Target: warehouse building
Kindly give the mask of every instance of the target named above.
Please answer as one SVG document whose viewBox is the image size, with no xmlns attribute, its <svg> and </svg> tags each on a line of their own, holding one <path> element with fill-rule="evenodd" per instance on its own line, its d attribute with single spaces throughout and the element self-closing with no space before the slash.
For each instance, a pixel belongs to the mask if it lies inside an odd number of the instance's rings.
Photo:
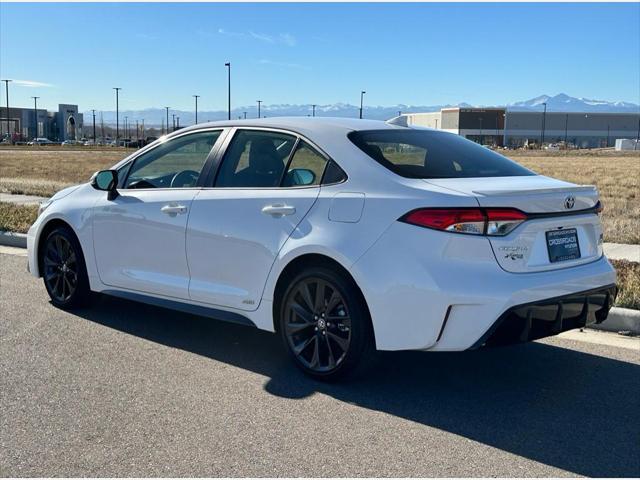
<svg viewBox="0 0 640 480">
<path fill-rule="evenodd" d="M 443 130 L 458 134 L 478 143 L 491 146 L 505 146 L 513 148 L 530 145 L 538 145 L 564 142 L 579 148 L 613 147 L 617 139 L 636 139 L 640 134 L 640 113 L 605 113 L 516 111 L 503 108 L 446 108 L 438 112 L 416 113 L 403 115 L 408 125 L 421 126 Z"/>
<path fill-rule="evenodd" d="M 58 110 L 53 112 L 42 109 L 10 107 L 7 114 L 6 107 L 0 107 L 0 137 L 5 139 L 8 133 L 14 141 L 29 140 L 36 138 L 47 138 L 54 141 L 77 140 L 82 136 L 83 116 L 78 110 L 78 105 L 59 104 Z"/>
</svg>

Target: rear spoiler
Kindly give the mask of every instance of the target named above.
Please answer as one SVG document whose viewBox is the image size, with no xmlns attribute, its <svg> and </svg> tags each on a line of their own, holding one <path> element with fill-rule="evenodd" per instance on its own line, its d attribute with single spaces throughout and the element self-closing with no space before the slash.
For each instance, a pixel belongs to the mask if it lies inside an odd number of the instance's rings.
<svg viewBox="0 0 640 480">
<path fill-rule="evenodd" d="M 557 187 L 534 189 L 504 190 L 489 190 L 473 191 L 474 194 L 485 196 L 510 196 L 521 195 L 524 193 L 529 194 L 533 193 L 536 194 L 559 193 L 570 193 L 589 192 L 597 195 L 597 188 L 593 185 L 580 185 L 582 186 L 568 187 Z"/>
</svg>

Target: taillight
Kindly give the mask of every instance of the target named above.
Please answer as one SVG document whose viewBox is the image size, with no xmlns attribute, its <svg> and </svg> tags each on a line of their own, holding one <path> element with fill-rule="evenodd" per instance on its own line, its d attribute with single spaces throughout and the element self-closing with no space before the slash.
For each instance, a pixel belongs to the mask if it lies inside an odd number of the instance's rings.
<svg viewBox="0 0 640 480">
<path fill-rule="evenodd" d="M 411 211 L 399 220 L 415 225 L 445 231 L 478 235 L 501 236 L 506 235 L 527 219 L 527 215 L 519 210 L 507 208 L 426 208 Z"/>
</svg>

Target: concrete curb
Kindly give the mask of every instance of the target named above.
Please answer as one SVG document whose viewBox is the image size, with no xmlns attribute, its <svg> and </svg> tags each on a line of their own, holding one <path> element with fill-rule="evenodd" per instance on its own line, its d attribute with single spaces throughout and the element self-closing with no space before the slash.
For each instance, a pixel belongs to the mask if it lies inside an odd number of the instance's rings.
<svg viewBox="0 0 640 480">
<path fill-rule="evenodd" d="M 5 231 L 0 231 L 0 245 L 14 247 L 23 248 L 27 248 L 27 235 L 25 234 Z"/>
<path fill-rule="evenodd" d="M 589 328 L 606 331 L 617 332 L 628 331 L 635 335 L 640 335 L 640 311 L 626 308 L 614 307 L 610 311 L 607 319 L 602 323 L 589 325 Z"/>
</svg>

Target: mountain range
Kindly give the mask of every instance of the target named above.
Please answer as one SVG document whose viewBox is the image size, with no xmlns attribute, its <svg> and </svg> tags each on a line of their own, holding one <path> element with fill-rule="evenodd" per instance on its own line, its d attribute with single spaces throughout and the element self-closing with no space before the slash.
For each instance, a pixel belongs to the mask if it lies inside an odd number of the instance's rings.
<svg viewBox="0 0 640 480">
<path fill-rule="evenodd" d="M 554 96 L 542 95 L 528 100 L 507 104 L 506 108 L 519 111 L 542 111 L 546 101 L 548 111 L 630 113 L 640 113 L 640 105 L 620 101 L 614 102 L 572 97 L 563 93 Z M 438 111 L 442 108 L 455 107 L 467 108 L 474 107 L 491 107 L 487 105 L 474 105 L 463 102 L 458 104 L 434 105 L 407 105 L 401 104 L 390 106 L 364 106 L 364 118 L 384 120 L 397 116 L 399 112 L 406 113 Z M 266 105 L 261 106 L 261 115 L 266 117 L 279 116 L 310 116 L 312 112 L 312 104 L 282 104 Z M 159 126 L 166 118 L 166 111 L 161 108 L 150 108 L 142 110 L 120 110 L 120 123 L 124 124 L 125 118 L 144 121 L 147 126 Z M 358 117 L 359 106 L 343 103 L 335 104 L 317 105 L 315 110 L 316 116 L 349 117 Z M 169 124 L 173 123 L 173 114 L 178 118 L 181 126 L 194 124 L 195 119 L 194 111 L 169 110 Z M 198 111 L 198 119 L 201 122 L 227 119 L 227 110 L 216 110 L 214 111 Z M 243 118 L 246 114 L 247 118 L 255 118 L 258 108 L 254 105 L 232 109 L 231 119 Z M 105 124 L 115 124 L 116 111 L 103 111 L 96 114 L 96 123 L 101 121 L 100 113 Z M 84 112 L 85 126 L 91 121 L 91 111 Z"/>
</svg>

